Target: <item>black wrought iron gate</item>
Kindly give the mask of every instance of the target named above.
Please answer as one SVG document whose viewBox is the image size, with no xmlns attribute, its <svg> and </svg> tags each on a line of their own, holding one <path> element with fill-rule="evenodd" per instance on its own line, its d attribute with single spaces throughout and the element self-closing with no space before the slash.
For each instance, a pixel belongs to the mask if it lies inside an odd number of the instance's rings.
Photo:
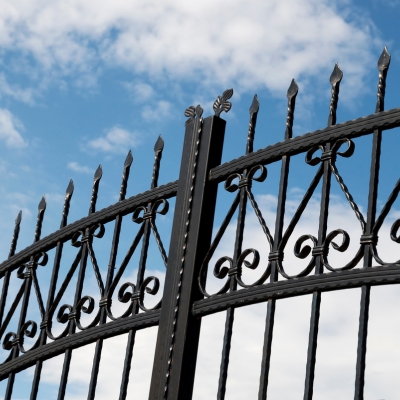
<svg viewBox="0 0 400 400">
<path fill-rule="evenodd" d="M 71 180 L 67 188 L 59 230 L 41 239 L 41 231 L 46 204 L 44 197 L 39 203 L 34 244 L 16 253 L 21 214 L 17 216 L 8 259 L 0 265 L 3 284 L 0 306 L 0 335 L 3 347 L 10 355 L 0 367 L 0 378 L 8 381 L 5 399 L 11 399 L 16 373 L 34 365 L 34 373 L 30 399 L 37 399 L 43 361 L 64 353 L 58 399 L 64 399 L 73 349 L 96 342 L 88 399 L 94 399 L 103 344 L 107 338 L 128 332 L 128 338 L 119 399 L 126 398 L 135 335 L 138 330 L 159 325 L 149 399 L 190 399 L 192 395 L 202 316 L 226 311 L 226 318 L 217 399 L 225 398 L 235 308 L 267 301 L 267 310 L 258 399 L 267 399 L 267 394 L 276 301 L 283 298 L 311 294 L 312 302 L 304 393 L 304 399 L 312 399 L 321 297 L 321 292 L 356 287 L 362 288 L 355 382 L 354 399 L 363 399 L 369 304 L 371 285 L 400 283 L 400 262 L 386 263 L 378 252 L 378 233 L 400 191 L 400 179 L 396 184 L 380 214 L 376 214 L 382 131 L 400 126 L 400 108 L 384 111 L 385 81 L 391 57 L 385 48 L 378 62 L 379 80 L 375 114 L 336 125 L 336 110 L 342 73 L 337 64 L 330 78 L 332 91 L 327 128 L 292 138 L 293 115 L 298 88 L 294 79 L 289 87 L 286 129 L 283 141 L 253 152 L 253 142 L 259 105 L 256 95 L 251 105 L 246 154 L 220 166 L 226 124 L 219 114 L 230 110 L 232 90 L 225 91 L 214 103 L 215 115 L 203 119 L 201 106 L 188 108 L 180 175 L 177 181 L 158 187 L 158 175 L 164 143 L 160 137 L 156 144 L 151 190 L 125 199 L 132 156 L 130 152 L 124 163 L 119 202 L 96 212 L 96 203 L 102 171 L 100 166 L 95 173 L 88 216 L 70 224 L 66 221 L 74 188 Z M 373 141 L 367 214 L 363 215 L 351 195 L 336 166 L 336 157 L 351 157 L 354 150 L 353 138 L 370 134 Z M 343 229 L 327 232 L 331 178 L 337 180 L 361 226 L 362 233 L 358 253 L 344 266 L 331 266 L 328 255 L 329 248 L 342 252 L 348 248 L 350 237 Z M 309 258 L 308 265 L 302 272 L 291 276 L 285 270 L 283 259 L 287 243 L 312 195 L 322 181 L 318 235 L 302 235 L 296 242 L 294 251 L 298 258 Z M 305 161 L 316 169 L 315 176 L 288 225 L 283 228 L 291 156 L 305 152 Z M 282 164 L 274 235 L 270 233 L 252 191 L 252 182 L 264 182 L 268 165 L 277 162 Z M 237 216 L 234 252 L 219 259 L 213 268 L 214 276 L 222 280 L 221 289 L 212 295 L 207 292 L 206 283 L 210 261 L 233 216 Z M 156 295 L 160 286 L 159 278 L 145 274 L 150 235 L 154 236 L 166 268 L 165 282 L 161 302 L 152 308 L 146 307 L 145 295 Z M 254 209 L 270 253 L 267 260 L 261 260 L 258 249 L 242 247 L 246 210 Z M 104 224 L 113 221 L 114 231 L 106 277 L 102 276 L 100 267 L 92 243 L 105 234 Z M 177 197 L 169 250 L 165 250 L 156 225 L 156 215 L 168 213 L 168 198 Z M 116 263 L 122 219 L 130 215 L 138 226 L 138 231 L 121 263 Z M 219 182 L 224 182 L 224 189 L 232 194 L 232 203 L 220 227 L 214 227 L 215 207 Z M 51 248 L 55 251 L 46 305 L 43 301 L 36 268 L 49 262 L 48 252 Z M 68 241 L 76 248 L 76 255 L 63 282 L 58 282 L 62 252 Z M 82 291 L 87 269 L 93 269 L 99 290 L 99 302 Z M 134 253 L 141 246 L 136 283 L 124 282 L 122 277 Z M 242 268 L 262 269 L 263 273 L 255 283 L 244 283 Z M 61 304 L 62 297 L 75 275 L 76 285 L 73 304 Z M 27 320 L 28 302 L 38 302 L 40 321 Z M 8 296 L 10 279 L 13 272 L 22 281 L 16 295 Z M 116 317 L 111 299 L 115 296 L 127 306 L 126 311 Z M 400 219 L 392 225 L 391 238 L 399 244 Z M 17 326 L 11 330 L 9 326 L 18 306 L 20 311 Z M 83 327 L 82 314 L 92 314 L 92 321 Z M 56 335 L 52 329 L 56 322 L 64 328 Z M 34 344 L 26 348 L 26 338 L 34 339 Z M 341 244 L 334 243 L 335 238 L 341 239 Z"/>
</svg>

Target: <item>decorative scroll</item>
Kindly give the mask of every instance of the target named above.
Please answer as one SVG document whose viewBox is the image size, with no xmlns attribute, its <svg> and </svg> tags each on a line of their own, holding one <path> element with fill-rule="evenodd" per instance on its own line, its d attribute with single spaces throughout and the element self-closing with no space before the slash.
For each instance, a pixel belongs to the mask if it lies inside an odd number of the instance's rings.
<svg viewBox="0 0 400 400">
<path fill-rule="evenodd" d="M 243 266 L 250 269 L 255 269 L 258 267 L 260 258 L 257 250 L 253 249 L 248 249 L 242 250 L 242 242 L 244 226 L 244 220 L 246 212 L 246 202 L 249 200 L 271 249 L 273 245 L 273 239 L 251 190 L 252 182 L 264 182 L 267 176 L 267 169 L 261 165 L 257 165 L 248 170 L 244 170 L 242 174 L 236 173 L 229 176 L 225 182 L 224 187 L 228 192 L 233 193 L 238 192 L 224 220 L 221 225 L 201 266 L 199 278 L 199 287 L 204 296 L 208 297 L 212 296 L 206 291 L 205 284 L 205 278 L 208 265 L 218 245 L 236 210 L 239 208 L 239 213 L 237 231 L 237 238 L 234 251 L 234 257 L 226 256 L 219 259 L 216 263 L 213 270 L 214 276 L 219 279 L 224 279 L 228 277 L 223 286 L 216 294 L 226 293 L 229 290 L 235 290 L 235 285 L 238 284 L 242 287 L 250 287 L 264 283 L 270 274 L 270 265 L 256 282 L 249 284 L 244 283 L 242 279 L 242 270 Z M 249 109 L 250 117 L 247 139 L 246 154 L 253 152 L 253 146 L 256 122 L 259 108 L 259 102 L 256 94 Z"/>
<path fill-rule="evenodd" d="M 377 62 L 379 72 L 375 115 L 336 125 L 340 85 L 344 74 L 336 63 L 330 77 L 331 93 L 327 128 L 293 138 L 294 114 L 299 87 L 293 78 L 286 94 L 287 106 L 283 141 L 253 153 L 254 139 L 260 103 L 256 94 L 250 104 L 245 156 L 213 168 L 221 154 L 200 144 L 202 134 L 222 148 L 215 135 L 225 123 L 215 117 L 211 131 L 203 132 L 203 109 L 198 105 L 185 110 L 187 133 L 193 132 L 192 147 L 187 146 L 190 172 L 186 182 L 177 181 L 158 188 L 164 141 L 159 135 L 154 146 L 154 158 L 149 191 L 126 200 L 128 181 L 133 158 L 130 150 L 124 162 L 118 202 L 109 208 L 95 211 L 103 171 L 100 165 L 94 174 L 88 216 L 68 225 L 68 216 L 74 189 L 72 179 L 66 189 L 59 230 L 41 239 L 46 200 L 43 195 L 38 206 L 33 244 L 16 254 L 22 215 L 21 211 L 16 218 L 8 258 L 1 266 L 3 284 L 0 302 L 0 339 L 7 356 L 0 366 L 0 379 L 8 378 L 5 399 L 11 399 L 16 372 L 28 367 L 34 367 L 30 399 L 36 399 L 44 359 L 65 353 L 58 397 L 64 399 L 73 349 L 85 344 L 96 343 L 87 399 L 94 399 L 104 338 L 127 332 L 128 337 L 119 398 L 126 399 L 136 329 L 160 324 L 160 335 L 164 335 L 165 347 L 157 352 L 166 364 L 157 367 L 163 376 L 157 396 L 166 399 L 172 396 L 182 375 L 173 375 L 182 365 L 173 364 L 181 356 L 187 360 L 178 338 L 185 337 L 191 345 L 188 333 L 200 327 L 197 318 L 210 313 L 227 310 L 217 397 L 223 399 L 225 395 L 235 307 L 268 301 L 260 384 L 259 399 L 266 399 L 276 299 L 312 293 L 312 302 L 304 397 L 312 398 L 321 296 L 322 291 L 361 287 L 360 325 L 356 372 L 356 397 L 362 399 L 370 285 L 400 284 L 400 256 L 389 260 L 378 245 L 379 234 L 399 196 L 400 178 L 395 185 L 380 212 L 376 214 L 382 131 L 400 126 L 400 109 L 384 111 L 386 80 L 391 58 L 386 46 Z M 184 194 L 186 213 L 178 219 L 179 233 L 178 262 L 168 273 L 175 286 L 168 288 L 168 306 L 156 297 L 161 287 L 160 279 L 148 272 L 149 243 L 153 236 L 164 267 L 168 266 L 168 255 L 157 226 L 157 216 L 169 213 L 168 199 L 178 192 Z M 372 146 L 368 207 L 365 214 L 355 200 L 337 164 L 337 157 L 351 158 L 355 150 L 354 138 L 371 134 Z M 231 202 L 208 250 L 199 245 L 190 270 L 187 263 L 194 230 L 211 236 L 212 223 L 210 211 L 192 218 L 193 210 L 203 210 L 213 198 L 216 182 L 224 182 L 224 190 L 232 194 Z M 314 168 L 314 175 L 293 215 L 284 226 L 286 200 L 291 156 L 305 153 L 305 163 Z M 267 165 L 281 162 L 281 169 L 278 204 L 273 238 L 253 192 L 253 184 L 268 185 Z M 336 182 L 360 225 L 360 237 L 353 238 L 340 226 L 328 232 L 329 201 L 331 184 Z M 295 238 L 294 232 L 317 189 L 322 186 L 318 229 Z M 261 248 L 243 246 L 245 223 L 249 213 L 254 214 L 262 231 L 261 237 L 269 254 L 266 260 L 260 258 Z M 228 227 L 236 224 L 234 250 L 210 264 Z M 124 216 L 131 217 L 132 236 L 128 238 L 129 249 L 117 261 L 122 223 Z M 214 117 L 230 111 L 233 89 L 228 89 L 214 101 Z M 108 263 L 96 253 L 96 246 L 101 245 L 112 220 L 113 230 Z M 291 275 L 284 258 L 290 240 L 294 241 L 293 255 L 305 264 Z M 64 245 L 72 245 L 74 257 L 63 279 L 59 278 Z M 331 254 L 347 252 L 356 239 L 358 248 L 347 263 L 335 263 Z M 43 295 L 37 271 L 41 267 L 47 268 L 50 283 L 47 296 Z M 220 281 L 218 293 L 207 293 L 206 282 L 208 270 Z M 125 279 L 137 251 L 139 250 L 136 281 Z M 390 239 L 400 245 L 400 217 L 391 226 Z M 89 274 L 96 278 L 95 295 L 84 290 Z M 255 283 L 244 278 L 246 269 L 261 271 Z M 72 301 L 62 301 L 70 290 L 73 281 L 76 285 Z M 8 293 L 12 273 L 17 277 L 12 297 Z M 191 274 L 196 273 L 198 288 L 194 287 Z M 50 250 L 54 250 L 54 260 L 49 259 Z"/>
<path fill-rule="evenodd" d="M 166 265 L 168 258 L 155 222 L 157 214 L 165 215 L 169 209 L 168 200 L 158 198 L 144 206 L 140 206 L 133 211 L 132 217 L 134 222 L 141 226 L 114 277 L 113 273 L 121 224 L 121 217 L 117 215 L 111 254 L 111 259 L 106 281 L 102 277 L 99 263 L 93 245 L 94 240 L 101 240 L 105 233 L 105 225 L 100 221 L 75 232 L 72 236 L 71 245 L 77 249 L 76 256 L 58 290 L 56 291 L 58 274 L 60 266 L 63 242 L 57 243 L 52 276 L 50 286 L 47 305 L 44 304 L 36 272 L 37 266 L 45 266 L 48 262 L 47 252 L 39 252 L 32 255 L 29 262 L 20 266 L 17 271 L 17 276 L 23 282 L 3 321 L 3 316 L 10 273 L 6 272 L 7 286 L 3 286 L 3 291 L 0 306 L 1 317 L 0 336 L 3 348 L 11 352 L 4 362 L 12 360 L 22 354 L 45 345 L 47 340 L 58 340 L 75 334 L 76 330 L 85 331 L 106 322 L 107 317 L 113 320 L 119 320 L 133 314 L 137 314 L 139 310 L 146 312 L 159 308 L 161 302 L 151 308 L 145 305 L 145 295 L 156 295 L 161 285 L 157 277 L 144 277 L 150 232 L 153 233 L 164 264 Z M 143 242 L 138 281 L 135 285 L 127 281 L 117 288 L 133 254 L 140 242 Z M 95 277 L 101 301 L 97 305 L 93 296 L 82 293 L 83 283 L 87 274 L 86 264 L 91 267 Z M 164 142 L 160 135 L 154 147 L 155 156 L 151 184 L 151 188 L 157 188 L 162 153 Z M 99 165 L 94 175 L 89 211 L 89 215 L 95 213 L 100 181 L 102 176 L 102 167 Z M 124 162 L 119 202 L 125 199 L 130 168 L 133 160 L 130 150 Z M 60 228 L 66 227 L 74 185 L 71 179 L 66 190 L 62 212 Z M 42 323 L 26 318 L 29 295 L 33 287 Z M 34 239 L 34 243 L 40 240 L 43 218 L 46 207 L 44 195 L 39 204 Z M 122 303 L 130 302 L 128 310 L 118 317 L 113 316 L 111 299 L 116 290 L 118 294 L 118 300 Z M 61 301 L 76 273 L 78 278 L 74 302 L 62 304 Z M 10 251 L 10 258 L 14 255 L 17 244 L 22 212 L 20 212 L 16 220 Z M 8 331 L 8 326 L 19 305 L 23 304 L 19 324 L 16 330 Z M 85 314 L 92 316 L 91 321 L 84 325 L 80 317 Z M 61 332 L 54 334 L 54 323 L 63 325 Z M 39 385 L 41 366 L 34 378 L 34 384 Z M 33 344 L 26 348 L 25 338 L 34 339 Z"/>
</svg>

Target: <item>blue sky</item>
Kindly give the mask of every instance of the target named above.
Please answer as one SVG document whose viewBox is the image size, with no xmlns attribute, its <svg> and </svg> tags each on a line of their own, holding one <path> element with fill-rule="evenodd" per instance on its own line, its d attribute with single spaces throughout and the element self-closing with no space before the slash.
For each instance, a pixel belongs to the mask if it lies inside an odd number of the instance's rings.
<svg viewBox="0 0 400 400">
<path fill-rule="evenodd" d="M 134 156 L 127 196 L 147 190 L 150 185 L 154 144 L 161 133 L 165 141 L 160 178 L 160 184 L 177 179 L 185 122 L 184 111 L 188 106 L 202 104 L 205 116 L 212 115 L 212 102 L 227 88 L 233 88 L 232 109 L 225 117 L 228 121 L 223 159 L 227 161 L 244 154 L 249 108 L 253 95 L 257 93 L 261 104 L 254 149 L 283 140 L 286 111 L 286 91 L 293 77 L 298 82 L 300 90 L 296 105 L 294 136 L 326 126 L 330 94 L 329 77 L 336 61 L 344 72 L 338 110 L 338 122 L 373 113 L 375 108 L 377 76 L 376 64 L 383 47 L 387 45 L 392 57 L 388 78 L 386 109 L 400 106 L 398 94 L 400 89 L 399 0 L 332 1 L 318 0 L 278 0 L 246 2 L 242 0 L 189 2 L 168 0 L 162 2 L 115 0 L 111 2 L 86 1 L 4 0 L 0 17 L 0 217 L 0 255 L 3 260 L 7 257 L 14 221 L 19 210 L 24 210 L 19 250 L 32 242 L 37 206 L 44 193 L 48 205 L 43 230 L 43 237 L 58 228 L 65 190 L 71 177 L 76 185 L 69 221 L 84 217 L 88 209 L 93 175 L 98 165 L 102 163 L 103 171 L 97 209 L 102 208 L 117 201 L 123 163 L 130 148 Z M 368 180 L 367 172 L 370 141 L 359 139 L 354 165 L 346 172 L 354 197 L 365 210 Z M 393 133 L 384 146 L 386 160 L 383 165 L 381 200 L 386 198 L 398 177 L 391 173 L 396 162 L 398 141 Z M 292 199 L 308 185 L 314 172 L 301 172 L 308 167 L 300 159 L 291 179 Z M 269 178 L 272 185 L 257 190 L 268 214 L 276 192 L 278 168 L 271 167 Z M 344 200 L 337 197 L 338 216 Z M 168 228 L 163 231 L 168 244 Z"/>
</svg>

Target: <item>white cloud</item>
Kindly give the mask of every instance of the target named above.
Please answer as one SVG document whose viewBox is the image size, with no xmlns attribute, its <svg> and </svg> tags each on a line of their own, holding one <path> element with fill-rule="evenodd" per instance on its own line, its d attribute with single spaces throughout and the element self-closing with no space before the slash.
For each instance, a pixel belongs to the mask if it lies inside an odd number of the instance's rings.
<svg viewBox="0 0 400 400">
<path fill-rule="evenodd" d="M 172 105 L 170 102 L 165 101 L 161 100 L 161 101 L 156 102 L 154 106 L 147 106 L 143 107 L 142 112 L 142 117 L 146 120 L 159 120 L 164 119 L 171 115 Z"/>
<path fill-rule="evenodd" d="M 137 147 L 139 140 L 138 134 L 130 132 L 117 126 L 115 126 L 107 132 L 105 136 L 89 141 L 87 145 L 90 149 L 92 149 L 110 153 L 125 153 L 131 148 Z"/>
<path fill-rule="evenodd" d="M 130 82 L 126 82 L 122 85 L 133 95 L 135 101 L 140 103 L 145 102 L 146 102 L 155 96 L 155 92 L 152 86 L 148 84 L 141 82 L 134 83 Z"/>
<path fill-rule="evenodd" d="M 34 100 L 35 92 L 32 88 L 23 89 L 16 85 L 9 84 L 4 73 L 0 73 L 0 97 L 7 96 L 11 97 L 19 101 L 29 104 L 33 104 Z"/>
<path fill-rule="evenodd" d="M 67 74 L 73 71 L 88 77 L 98 73 L 98 64 L 100 60 L 110 67 L 123 67 L 133 72 L 146 74 L 161 79 L 200 81 L 207 84 L 233 85 L 240 90 L 246 90 L 263 85 L 271 90 L 286 90 L 292 77 L 308 82 L 309 78 L 322 73 L 328 77 L 335 61 L 339 61 L 345 72 L 346 84 L 360 87 L 367 68 L 371 68 L 376 62 L 376 45 L 381 46 L 376 30 L 371 22 L 343 2 L 323 0 L 282 0 L 249 2 L 242 0 L 203 1 L 194 3 L 181 0 L 168 0 L 161 3 L 143 0 L 132 1 L 120 0 L 99 3 L 94 0 L 65 2 L 61 0 L 45 1 L 5 0 L 0 18 L 0 48 L 12 51 L 18 50 L 27 56 L 32 56 L 42 68 Z"/>
<path fill-rule="evenodd" d="M 22 137 L 19 131 L 23 129 L 23 124 L 8 110 L 0 107 L 0 140 L 4 140 L 8 148 L 22 148 L 27 146 L 27 144 Z"/>
<path fill-rule="evenodd" d="M 89 174 L 93 172 L 89 167 L 85 166 L 81 166 L 79 163 L 75 162 L 70 162 L 67 164 L 67 168 L 73 171 L 81 173 L 85 173 Z"/>
</svg>

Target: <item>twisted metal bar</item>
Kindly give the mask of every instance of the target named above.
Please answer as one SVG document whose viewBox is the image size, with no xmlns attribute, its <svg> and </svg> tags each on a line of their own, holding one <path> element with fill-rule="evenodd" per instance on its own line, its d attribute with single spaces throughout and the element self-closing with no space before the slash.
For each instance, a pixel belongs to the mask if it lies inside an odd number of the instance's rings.
<svg viewBox="0 0 400 400">
<path fill-rule="evenodd" d="M 247 186 L 245 189 L 248 197 L 257 217 L 262 228 L 266 236 L 271 248 L 272 249 L 274 241 L 267 225 L 264 219 L 256 201 L 253 194 L 250 189 Z"/>
<path fill-rule="evenodd" d="M 334 161 L 333 163 L 331 160 L 330 164 L 331 170 L 337 181 L 340 187 L 349 203 L 357 218 L 360 223 L 362 232 L 366 231 L 365 230 L 366 223 L 363 215 L 359 209 L 352 196 L 342 178 L 338 171 Z"/>
<path fill-rule="evenodd" d="M 386 79 L 388 70 L 390 63 L 391 57 L 386 46 L 385 46 L 383 51 L 378 61 L 378 65 L 379 75 L 377 89 L 377 99 L 376 108 L 375 112 L 380 112 L 384 110 L 384 101 L 386 85 Z"/>
<path fill-rule="evenodd" d="M 253 98 L 253 100 L 249 110 L 250 116 L 248 131 L 247 141 L 246 154 L 253 152 L 253 148 L 255 131 L 256 124 L 258 111 L 259 109 L 259 101 L 256 94 L 255 94 Z"/>
<path fill-rule="evenodd" d="M 286 128 L 285 137 L 287 138 L 291 138 L 292 136 L 293 123 L 294 117 L 295 103 L 299 88 L 295 80 L 293 78 L 287 92 L 288 104 L 287 109 Z"/>
<path fill-rule="evenodd" d="M 95 209 L 97 200 L 99 185 L 100 180 L 102 176 L 102 167 L 103 166 L 99 165 L 94 175 L 94 179 L 92 189 L 92 193 L 90 202 L 89 215 L 95 212 Z"/>
<path fill-rule="evenodd" d="M 164 392 L 164 400 L 167 400 L 168 389 L 168 385 L 172 361 L 175 338 L 176 320 L 179 309 L 179 305 L 181 285 L 186 257 L 187 241 L 191 218 L 191 207 L 193 199 L 194 181 L 195 183 L 200 141 L 201 139 L 202 127 L 203 121 L 201 117 L 203 111 L 199 105 L 196 108 L 196 112 L 197 118 L 196 118 L 194 131 L 196 136 L 195 147 L 191 166 L 193 171 L 190 184 L 189 193 L 190 193 L 187 217 L 185 227 L 186 227 L 184 235 L 185 239 L 181 252 L 182 255 L 179 267 L 179 276 L 180 274 L 178 289 L 173 315 L 173 331 L 171 337 L 171 341 L 169 349 L 166 376 Z"/>
<path fill-rule="evenodd" d="M 168 259 L 168 257 L 164 248 L 163 243 L 160 236 L 157 228 L 155 224 L 151 218 L 150 221 L 150 225 L 152 229 L 156 242 L 160 252 L 162 258 L 166 268 L 167 265 Z"/>
<path fill-rule="evenodd" d="M 343 74 L 338 64 L 336 63 L 333 71 L 330 78 L 330 82 L 332 86 L 331 90 L 330 111 L 328 119 L 328 126 L 332 126 L 336 124 L 336 113 L 338 101 L 339 89 L 340 83 L 342 79 L 343 75 Z"/>
</svg>

